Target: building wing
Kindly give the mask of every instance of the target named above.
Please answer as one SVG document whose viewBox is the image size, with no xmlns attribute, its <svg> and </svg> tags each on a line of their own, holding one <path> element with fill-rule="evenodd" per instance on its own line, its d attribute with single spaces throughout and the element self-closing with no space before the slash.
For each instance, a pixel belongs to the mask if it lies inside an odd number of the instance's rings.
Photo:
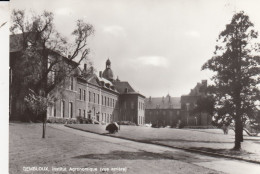
<svg viewBox="0 0 260 174">
<path fill-rule="evenodd" d="M 168 96 L 166 97 L 159 97 L 153 98 L 151 97 L 146 99 L 145 102 L 146 109 L 181 109 L 181 104 L 180 99 L 182 98 L 178 97 L 172 97 Z"/>
</svg>

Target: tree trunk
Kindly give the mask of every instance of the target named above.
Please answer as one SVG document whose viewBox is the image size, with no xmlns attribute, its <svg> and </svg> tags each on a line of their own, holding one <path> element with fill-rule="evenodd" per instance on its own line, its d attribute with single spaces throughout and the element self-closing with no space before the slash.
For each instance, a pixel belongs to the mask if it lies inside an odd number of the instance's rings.
<svg viewBox="0 0 260 174">
<path fill-rule="evenodd" d="M 46 119 L 44 114 L 43 117 L 43 127 L 42 138 L 45 138 L 46 126 Z"/>
<path fill-rule="evenodd" d="M 241 148 L 241 142 L 243 142 L 243 129 L 241 117 L 237 115 L 236 119 L 235 120 L 235 145 L 233 149 L 236 150 L 240 150 Z"/>
</svg>

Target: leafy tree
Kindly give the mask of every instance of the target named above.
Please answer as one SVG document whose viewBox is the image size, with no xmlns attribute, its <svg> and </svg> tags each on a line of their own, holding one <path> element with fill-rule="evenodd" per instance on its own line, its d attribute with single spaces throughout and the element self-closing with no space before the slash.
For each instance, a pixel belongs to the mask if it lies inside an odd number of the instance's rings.
<svg viewBox="0 0 260 174">
<path fill-rule="evenodd" d="M 213 114 L 214 108 L 214 102 L 215 102 L 213 98 L 214 97 L 208 96 L 202 96 L 197 100 L 196 105 L 194 108 L 194 109 L 191 110 L 191 114 L 199 114 L 203 112 L 207 113 L 211 115 Z"/>
<path fill-rule="evenodd" d="M 247 15 L 243 11 L 235 14 L 234 15 L 231 21 L 220 34 L 218 39 L 216 49 L 213 57 L 202 66 L 202 70 L 207 69 L 214 71 L 215 75 L 211 78 L 215 84 L 210 87 L 212 93 L 216 100 L 215 105 L 216 112 L 214 118 L 216 121 L 223 120 L 235 120 L 235 144 L 234 149 L 238 151 L 241 147 L 241 143 L 243 140 L 243 122 L 255 114 L 252 114 L 257 111 L 257 101 L 259 100 L 260 92 L 258 87 L 260 80 L 259 76 L 260 72 L 259 44 L 257 42 L 258 33 L 254 30 L 254 26 Z"/>
<path fill-rule="evenodd" d="M 45 11 L 39 15 L 34 13 L 26 14 L 24 10 L 13 10 L 11 18 L 11 31 L 16 37 L 16 41 L 19 46 L 19 57 L 21 57 L 20 61 L 13 66 L 17 74 L 24 78 L 18 83 L 21 88 L 21 93 L 25 99 L 29 109 L 38 116 L 41 116 L 43 124 L 43 133 L 42 137 L 45 138 L 45 128 L 47 107 L 50 106 L 50 102 L 46 102 L 51 100 L 55 101 L 55 93 L 53 92 L 57 86 L 62 86 L 66 81 L 67 77 L 71 75 L 83 60 L 89 62 L 88 56 L 89 52 L 87 45 L 87 38 L 95 32 L 93 26 L 81 20 L 77 20 L 76 27 L 72 33 L 72 37 L 74 38 L 74 43 L 69 43 L 66 38 L 61 35 L 55 28 L 54 23 L 54 17 L 53 13 Z"/>
</svg>

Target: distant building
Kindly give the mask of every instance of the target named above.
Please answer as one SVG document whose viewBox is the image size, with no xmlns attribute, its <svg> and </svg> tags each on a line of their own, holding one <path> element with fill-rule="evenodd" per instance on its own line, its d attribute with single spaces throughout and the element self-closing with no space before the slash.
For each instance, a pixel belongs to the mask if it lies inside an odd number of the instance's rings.
<svg viewBox="0 0 260 174">
<path fill-rule="evenodd" d="M 180 121 L 185 126 L 207 126 L 211 124 L 211 117 L 208 113 L 192 114 L 192 110 L 196 107 L 198 99 L 206 96 L 207 81 L 202 79 L 202 82 L 197 84 L 190 92 L 188 95 L 183 95 L 180 97 L 171 97 L 169 94 L 165 97 L 161 97 L 153 98 L 155 97 L 150 97 L 145 100 L 145 118 L 146 118 L 145 122 L 155 124 L 159 126 L 170 126 L 175 127 Z"/>
<path fill-rule="evenodd" d="M 180 97 L 172 97 L 168 94 L 166 97 L 162 97 L 154 98 L 150 97 L 146 99 L 145 104 L 145 113 L 146 123 L 150 123 L 155 124 L 159 126 L 169 126 L 176 127 L 178 120 L 181 120 L 181 108 Z"/>
<path fill-rule="evenodd" d="M 196 114 L 192 114 L 191 111 L 196 107 L 198 99 L 199 99 L 206 96 L 207 80 L 202 80 L 202 82 L 197 84 L 190 92 L 188 95 L 183 95 L 181 96 L 181 100 L 182 118 L 182 122 L 187 126 L 206 126 L 211 124 L 211 116 L 207 113 Z"/>
</svg>

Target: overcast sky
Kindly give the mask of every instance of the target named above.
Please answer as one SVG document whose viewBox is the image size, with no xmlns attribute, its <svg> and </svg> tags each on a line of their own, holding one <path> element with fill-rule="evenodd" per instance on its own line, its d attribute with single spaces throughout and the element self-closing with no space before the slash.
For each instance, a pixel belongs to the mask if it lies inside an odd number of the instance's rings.
<svg viewBox="0 0 260 174">
<path fill-rule="evenodd" d="M 121 81 L 128 81 L 138 91 L 146 96 L 159 97 L 169 94 L 176 97 L 186 94 L 201 80 L 210 78 L 210 73 L 206 71 L 201 71 L 201 66 L 212 56 L 216 43 L 216 39 L 225 26 L 231 19 L 235 11 L 244 10 L 249 16 L 258 31 L 260 31 L 260 14 L 259 10 L 260 4 L 260 0 L 149 0 L 36 0 L 11 0 L 11 9 L 15 8 L 31 10 L 38 12 L 45 10 L 53 12 L 55 16 L 55 23 L 57 30 L 69 38 L 70 34 L 75 27 L 75 21 L 78 19 L 83 19 L 94 26 L 96 34 L 89 39 L 89 46 L 91 50 L 89 57 L 92 60 L 97 71 L 103 71 L 105 68 L 105 62 L 109 56 L 112 63 L 112 68 L 115 78 L 118 76 Z"/>
</svg>

